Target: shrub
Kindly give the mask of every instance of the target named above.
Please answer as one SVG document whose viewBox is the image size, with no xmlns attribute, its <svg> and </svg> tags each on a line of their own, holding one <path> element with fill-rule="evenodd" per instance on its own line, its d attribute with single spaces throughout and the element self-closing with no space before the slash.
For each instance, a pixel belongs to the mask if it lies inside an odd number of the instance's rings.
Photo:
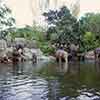
<svg viewBox="0 0 100 100">
<path fill-rule="evenodd" d="M 39 41 L 38 46 L 42 51 L 45 55 L 49 55 L 54 54 L 55 50 L 54 48 L 50 46 L 50 43 L 46 42 L 40 42 Z"/>
</svg>

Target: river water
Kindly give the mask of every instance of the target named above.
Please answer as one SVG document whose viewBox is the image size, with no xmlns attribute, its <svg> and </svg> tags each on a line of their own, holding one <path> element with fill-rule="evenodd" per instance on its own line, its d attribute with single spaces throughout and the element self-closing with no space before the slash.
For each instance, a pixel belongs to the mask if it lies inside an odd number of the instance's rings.
<svg viewBox="0 0 100 100">
<path fill-rule="evenodd" d="M 68 64 L 58 64 L 54 62 L 39 61 L 38 64 L 33 64 L 30 62 L 21 63 L 16 65 L 8 65 L 0 64 L 0 100 L 100 100 L 100 64 L 92 61 L 84 62 L 72 62 Z"/>
</svg>

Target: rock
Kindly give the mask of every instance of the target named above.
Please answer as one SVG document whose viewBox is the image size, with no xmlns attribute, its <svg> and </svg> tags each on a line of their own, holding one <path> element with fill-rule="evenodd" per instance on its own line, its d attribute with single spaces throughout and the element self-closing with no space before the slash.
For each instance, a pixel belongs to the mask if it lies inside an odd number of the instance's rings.
<svg viewBox="0 0 100 100">
<path fill-rule="evenodd" d="M 50 60 L 55 61 L 56 60 L 55 57 L 51 56 L 49 56 L 49 58 Z"/>
<path fill-rule="evenodd" d="M 3 57 L 7 56 L 6 55 L 6 52 L 4 51 L 0 51 L 0 58 Z"/>
<path fill-rule="evenodd" d="M 7 46 L 7 42 L 5 40 L 1 39 L 0 42 L 0 57 L 2 57 L 6 54 L 5 53 Z"/>
<path fill-rule="evenodd" d="M 0 50 L 5 50 L 7 47 L 7 42 L 5 40 L 1 39 L 0 42 Z"/>
<path fill-rule="evenodd" d="M 37 58 L 38 59 L 39 59 L 43 56 L 43 52 L 39 49 L 36 49 L 32 48 L 31 51 L 32 53 L 36 54 Z"/>
<path fill-rule="evenodd" d="M 24 48 L 23 51 L 27 53 L 27 52 L 31 52 L 29 48 Z"/>
<path fill-rule="evenodd" d="M 74 100 L 100 100 L 100 97 L 96 95 L 91 96 L 91 97 L 85 95 L 81 95 L 79 96 Z"/>
<path fill-rule="evenodd" d="M 76 99 L 79 100 L 91 100 L 91 98 L 88 98 L 90 97 L 83 95 L 78 96 Z"/>
<path fill-rule="evenodd" d="M 32 48 L 31 50 L 30 48 L 31 53 L 33 53 L 37 55 L 39 55 L 37 53 L 37 49 Z"/>
<path fill-rule="evenodd" d="M 22 45 L 24 47 L 27 43 L 25 38 L 15 38 L 14 43 L 14 45 Z"/>
<path fill-rule="evenodd" d="M 24 50 L 23 54 L 24 52 L 24 55 L 26 60 L 28 60 L 32 59 L 32 53 L 30 49 L 28 48 L 24 48 L 23 52 Z"/>
<path fill-rule="evenodd" d="M 26 47 L 29 48 L 37 48 L 37 41 L 35 40 L 27 40 L 27 43 Z"/>
<path fill-rule="evenodd" d="M 44 56 L 42 51 L 40 49 L 36 49 L 32 48 L 31 51 L 31 53 L 36 55 L 38 60 L 43 60 L 50 61 L 50 60 L 55 58 L 53 57 L 49 56 L 51 57 L 45 56 Z"/>
<path fill-rule="evenodd" d="M 8 58 L 12 57 L 13 49 L 12 47 L 6 49 L 6 54 Z"/>
<path fill-rule="evenodd" d="M 61 100 L 69 100 L 70 98 L 71 97 L 67 96 L 60 99 Z M 72 100 L 72 99 L 71 98 L 71 100 Z"/>
<path fill-rule="evenodd" d="M 13 40 L 12 40 L 8 38 L 7 41 L 7 47 L 12 47 L 13 45 Z"/>
<path fill-rule="evenodd" d="M 29 49 L 30 48 L 25 48 L 23 49 L 24 59 L 29 60 L 31 60 L 33 56 L 34 53 L 39 61 L 39 59 L 44 59 L 44 57 L 42 51 L 39 49 L 33 49 L 35 48 Z"/>
<path fill-rule="evenodd" d="M 43 55 L 37 58 L 40 60 L 43 60 L 50 61 L 50 58 L 47 56 L 43 56 Z"/>
</svg>

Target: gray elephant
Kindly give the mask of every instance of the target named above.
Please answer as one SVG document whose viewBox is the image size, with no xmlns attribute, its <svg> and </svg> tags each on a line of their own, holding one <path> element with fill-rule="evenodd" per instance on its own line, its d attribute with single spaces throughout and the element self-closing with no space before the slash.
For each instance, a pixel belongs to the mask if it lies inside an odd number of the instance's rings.
<svg viewBox="0 0 100 100">
<path fill-rule="evenodd" d="M 58 49 L 56 52 L 56 54 L 55 54 L 57 62 L 61 62 L 59 61 L 63 62 L 67 62 L 68 60 L 68 53 L 62 49 Z"/>
<path fill-rule="evenodd" d="M 100 48 L 96 48 L 94 51 L 95 57 L 96 60 L 100 60 Z"/>
</svg>

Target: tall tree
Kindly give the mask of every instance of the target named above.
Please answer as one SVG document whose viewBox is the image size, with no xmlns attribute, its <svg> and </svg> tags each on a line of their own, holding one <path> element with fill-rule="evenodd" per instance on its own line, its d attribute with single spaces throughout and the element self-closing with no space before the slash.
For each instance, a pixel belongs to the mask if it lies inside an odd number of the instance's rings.
<svg viewBox="0 0 100 100">
<path fill-rule="evenodd" d="M 81 37 L 81 41 L 84 47 L 87 49 L 89 48 L 90 49 L 96 48 L 96 47 L 100 46 L 100 13 L 95 13 L 97 14 L 91 13 L 87 13 L 82 17 L 80 19 L 80 27 Z M 94 37 L 92 39 L 89 37 Z"/>
<path fill-rule="evenodd" d="M 68 41 L 71 42 L 73 41 L 74 42 L 78 40 L 79 34 L 79 24 L 76 18 L 73 16 L 72 15 L 70 12 L 70 10 L 66 7 L 65 6 L 63 7 L 59 10 L 54 11 L 52 10 L 51 10 L 47 13 L 42 14 L 45 16 L 45 17 L 49 25 L 49 27 L 47 33 L 48 38 L 50 39 L 51 34 L 57 34 L 56 37 L 56 39 L 55 40 L 61 43 L 67 43 Z"/>
<path fill-rule="evenodd" d="M 100 13 L 95 14 L 93 13 L 87 13 L 85 16 L 80 19 L 80 24 L 81 28 L 80 26 L 82 32 L 91 32 L 96 34 L 94 35 L 100 36 Z"/>
<path fill-rule="evenodd" d="M 15 19 L 11 16 L 11 10 L 7 7 L 3 1 L 0 1 L 0 38 L 5 38 L 5 37 L 9 31 L 12 31 L 10 30 L 14 27 L 15 23 Z"/>
</svg>

